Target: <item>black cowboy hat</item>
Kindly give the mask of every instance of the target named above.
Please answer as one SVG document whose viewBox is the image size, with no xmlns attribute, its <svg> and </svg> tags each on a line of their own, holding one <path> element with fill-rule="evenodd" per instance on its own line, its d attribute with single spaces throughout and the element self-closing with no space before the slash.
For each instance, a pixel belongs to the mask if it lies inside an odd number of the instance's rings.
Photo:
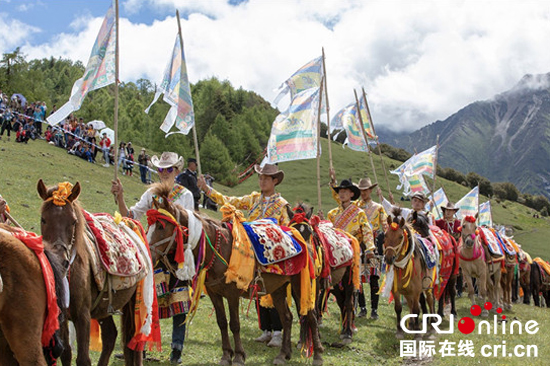
<svg viewBox="0 0 550 366">
<path fill-rule="evenodd" d="M 351 200 L 356 200 L 361 195 L 360 190 L 358 186 L 354 184 L 351 180 L 345 179 L 343 180 L 342 180 L 339 186 L 333 187 L 332 188 L 338 193 L 340 189 L 350 189 L 353 193 L 354 194 Z"/>
</svg>

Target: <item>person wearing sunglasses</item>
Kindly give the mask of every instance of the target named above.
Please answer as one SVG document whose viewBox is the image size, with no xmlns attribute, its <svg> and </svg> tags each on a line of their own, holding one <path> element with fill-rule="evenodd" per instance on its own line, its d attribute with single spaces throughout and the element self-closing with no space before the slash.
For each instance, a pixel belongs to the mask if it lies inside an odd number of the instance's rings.
<svg viewBox="0 0 550 366">
<path fill-rule="evenodd" d="M 174 276 L 170 274 L 161 261 L 159 265 L 169 277 L 167 284 L 170 292 L 161 298 L 163 302 L 159 301 L 159 318 L 173 318 L 172 339 L 170 361 L 173 364 L 180 364 L 184 341 L 186 328 L 185 321 L 190 302 L 186 300 L 180 301 L 178 295 L 185 291 L 188 285 L 187 281 L 180 281 Z M 173 185 L 172 191 L 168 198 L 172 203 L 181 205 L 183 208 L 194 211 L 194 201 L 193 194 L 186 188 L 174 182 L 175 178 L 180 172 L 183 166 L 183 158 L 172 152 L 164 152 L 159 159 L 156 155 L 151 158 L 151 164 L 157 169 L 161 183 Z M 153 195 L 150 188 L 143 194 L 138 202 L 129 209 L 127 207 L 124 201 L 123 188 L 119 178 L 112 182 L 111 193 L 116 197 L 121 215 L 139 220 L 149 209 L 153 208 Z M 177 302 L 173 299 L 178 298 Z M 177 303 L 181 302 L 181 306 Z"/>
</svg>

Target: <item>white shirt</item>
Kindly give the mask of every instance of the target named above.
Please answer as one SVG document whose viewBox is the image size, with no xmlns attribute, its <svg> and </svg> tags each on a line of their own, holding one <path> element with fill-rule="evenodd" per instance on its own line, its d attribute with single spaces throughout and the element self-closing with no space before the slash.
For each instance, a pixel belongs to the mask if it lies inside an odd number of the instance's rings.
<svg viewBox="0 0 550 366">
<path fill-rule="evenodd" d="M 151 192 L 152 188 L 149 188 L 141 197 L 139 201 L 135 205 L 130 208 L 129 216 L 137 220 L 140 220 L 141 216 L 145 214 L 147 211 L 153 207 L 152 202 L 153 196 Z M 192 193 L 188 189 L 184 188 L 183 193 L 174 201 L 171 203 L 180 205 L 184 208 L 193 211 L 194 209 L 194 201 Z M 178 186 L 177 184 L 174 186 Z"/>
</svg>

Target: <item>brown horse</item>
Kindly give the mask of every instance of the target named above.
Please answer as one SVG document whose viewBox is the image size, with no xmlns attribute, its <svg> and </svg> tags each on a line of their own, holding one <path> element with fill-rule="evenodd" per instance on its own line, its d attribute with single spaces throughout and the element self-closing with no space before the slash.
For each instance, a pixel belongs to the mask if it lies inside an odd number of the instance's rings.
<svg viewBox="0 0 550 366">
<path fill-rule="evenodd" d="M 420 301 L 420 296 L 424 293 L 428 306 L 429 314 L 434 314 L 434 303 L 433 294 L 431 290 L 432 281 L 428 284 L 426 280 L 432 278 L 432 271 L 427 269 L 426 265 L 422 259 L 422 256 L 411 227 L 401 215 L 401 208 L 393 209 L 393 220 L 389 215 L 387 220 L 388 224 L 388 228 L 385 234 L 384 249 L 385 262 L 390 266 L 390 271 L 394 271 L 393 283 L 386 284 L 392 286 L 392 292 L 394 300 L 394 307 L 396 315 L 396 337 L 401 340 L 404 336 L 401 326 L 401 316 L 402 310 L 401 295 L 405 296 L 411 314 L 417 315 L 412 322 L 412 328 L 419 331 Z"/>
<path fill-rule="evenodd" d="M 505 262 L 504 266 L 501 270 L 501 274 L 500 283 L 502 290 L 502 296 L 504 308 L 506 310 L 512 310 L 512 283 L 514 279 L 514 275 L 516 263 L 516 254 L 512 255 L 507 253 L 505 255 Z"/>
<path fill-rule="evenodd" d="M 531 276 L 530 280 L 531 288 L 531 294 L 532 294 L 535 306 L 541 307 L 540 295 L 542 295 L 547 307 L 550 307 L 550 277 L 540 265 L 534 261 L 531 265 Z"/>
<path fill-rule="evenodd" d="M 325 255 L 328 250 L 323 244 L 316 231 L 313 225 L 318 225 L 320 217 L 312 216 L 313 211 L 313 207 L 308 208 L 303 204 L 299 204 L 292 210 L 288 209 L 288 214 L 291 219 L 291 226 L 296 227 L 300 232 L 306 241 L 311 241 L 314 249 L 318 253 L 321 265 L 321 270 L 317 279 L 317 285 L 318 293 L 316 305 L 319 320 L 326 306 L 327 292 L 334 294 L 341 312 L 341 331 L 340 336 L 343 345 L 352 343 L 353 330 L 354 308 L 354 291 L 353 284 L 351 280 L 351 264 L 349 264 L 335 268 L 331 268 Z"/>
<path fill-rule="evenodd" d="M 158 211 L 148 211 L 148 218 L 150 222 L 148 236 L 154 262 L 160 259 L 166 263 L 173 259 L 175 249 L 174 244 L 177 232 L 186 231 L 189 224 L 189 213 L 201 222 L 206 240 L 203 247 L 204 269 L 207 274 L 204 285 L 215 309 L 217 322 L 221 332 L 223 353 L 219 365 L 244 365 L 246 356 L 240 335 L 239 304 L 240 297 L 250 297 L 250 292 L 239 289 L 234 282 L 226 283 L 226 269 L 231 257 L 233 241 L 232 233 L 225 223 L 192 213 L 179 206 L 171 204 L 168 199 L 170 188 L 165 185 L 159 184 L 154 186 L 152 193 L 157 197 L 153 202 L 157 210 L 164 210 L 174 217 L 175 221 L 160 218 L 156 221 L 151 219 Z M 300 275 L 288 276 L 262 272 L 261 277 L 265 286 L 266 293 L 270 294 L 283 324 L 283 342 L 279 353 L 274 360 L 273 364 L 284 364 L 291 356 L 291 336 L 292 314 L 287 304 L 286 299 L 287 285 L 292 284 L 293 298 L 300 299 Z M 323 349 L 319 337 L 315 311 L 309 311 L 305 317 L 306 324 L 312 337 L 314 352 L 313 365 L 323 365 L 322 355 Z M 229 338 L 227 320 L 223 299 L 227 299 L 230 319 L 229 326 L 233 334 L 234 342 L 234 350 L 231 346 Z M 197 245 L 193 251 L 195 258 L 198 258 L 201 245 Z"/>
<path fill-rule="evenodd" d="M 91 262 L 85 241 L 85 228 L 86 222 L 77 199 L 81 191 L 80 183 L 76 183 L 71 192 L 64 200 L 64 205 L 56 205 L 51 198 L 54 192 L 58 190 L 58 186 L 47 188 L 42 180 L 38 180 L 37 191 L 44 201 L 41 208 L 41 232 L 44 239 L 48 242 L 53 253 L 61 259 L 67 270 L 70 287 L 70 296 L 69 317 L 75 325 L 78 349 L 76 363 L 80 366 L 90 366 L 91 362 L 89 354 L 90 336 L 90 322 L 92 318 L 98 320 L 101 329 L 102 349 L 98 365 L 107 366 L 111 354 L 114 348 L 117 335 L 117 330 L 112 315 L 108 310 L 110 305 L 116 310 L 123 309 L 122 317 L 123 347 L 126 366 L 142 365 L 142 352 L 136 352 L 125 346 L 133 336 L 135 329 L 134 314 L 135 294 L 136 286 L 128 289 L 109 293 L 109 290 L 103 292 L 99 291 L 93 276 Z M 68 323 L 62 326 L 61 336 L 67 346 L 61 357 L 64 366 L 70 366 L 72 355 L 68 340 Z"/>
<path fill-rule="evenodd" d="M 13 232 L 12 228 L 0 223 L 0 361 L 0 365 L 33 365 L 46 366 L 47 362 L 44 356 L 41 338 L 45 319 L 47 313 L 46 292 L 42 269 L 36 254 L 22 242 L 11 234 Z M 56 281 L 56 293 L 58 297 L 58 305 L 62 308 L 62 300 L 65 296 L 61 283 L 63 275 L 61 267 L 46 250 L 46 255 L 51 265 Z"/>
<path fill-rule="evenodd" d="M 519 269 L 518 273 L 519 281 L 519 285 L 523 291 L 523 303 L 527 305 L 531 304 L 530 303 L 531 291 L 531 286 L 530 282 L 531 276 L 531 265 L 529 262 L 526 252 L 524 252 L 521 248 L 518 254 Z M 519 289 L 514 289 L 515 292 L 519 299 Z M 517 281 L 513 283 L 517 288 Z"/>
</svg>

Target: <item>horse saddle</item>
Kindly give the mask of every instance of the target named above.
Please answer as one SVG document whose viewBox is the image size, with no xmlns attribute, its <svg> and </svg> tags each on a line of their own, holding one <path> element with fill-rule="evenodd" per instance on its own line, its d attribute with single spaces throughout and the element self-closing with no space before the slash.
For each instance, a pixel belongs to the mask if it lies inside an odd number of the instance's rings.
<svg viewBox="0 0 550 366">
<path fill-rule="evenodd" d="M 104 287 L 106 274 L 113 275 L 111 286 L 113 290 L 120 290 L 130 288 L 146 276 L 148 268 L 147 264 L 148 256 L 147 250 L 140 236 L 133 231 L 126 223 L 117 224 L 111 215 L 103 213 L 93 214 L 83 211 L 86 219 L 86 238 L 87 248 L 90 255 L 92 268 L 96 282 L 100 290 Z"/>
<path fill-rule="evenodd" d="M 276 220 L 271 218 L 267 218 L 249 222 L 243 222 L 244 227 L 252 244 L 255 255 L 259 263 L 264 266 L 287 260 L 298 255 L 302 252 L 302 247 L 291 234 L 289 229 L 277 225 Z"/>
<path fill-rule="evenodd" d="M 500 246 L 497 238 L 493 232 L 489 229 L 484 227 L 480 227 L 479 229 L 481 237 L 486 246 L 487 246 L 492 257 L 502 257 L 504 254 Z"/>
<path fill-rule="evenodd" d="M 429 237 L 424 238 L 419 234 L 415 232 L 416 239 L 419 247 L 424 261 L 428 269 L 432 269 L 438 264 L 439 260 L 439 253 L 436 247 L 437 243 L 432 243 L 432 241 Z"/>
<path fill-rule="evenodd" d="M 321 241 L 327 252 L 329 265 L 332 268 L 336 268 L 349 265 L 353 260 L 354 253 L 352 245 L 349 238 L 347 237 L 345 233 L 339 230 L 335 229 L 330 221 L 324 220 L 319 222 L 318 227 L 318 231 Z"/>
</svg>

